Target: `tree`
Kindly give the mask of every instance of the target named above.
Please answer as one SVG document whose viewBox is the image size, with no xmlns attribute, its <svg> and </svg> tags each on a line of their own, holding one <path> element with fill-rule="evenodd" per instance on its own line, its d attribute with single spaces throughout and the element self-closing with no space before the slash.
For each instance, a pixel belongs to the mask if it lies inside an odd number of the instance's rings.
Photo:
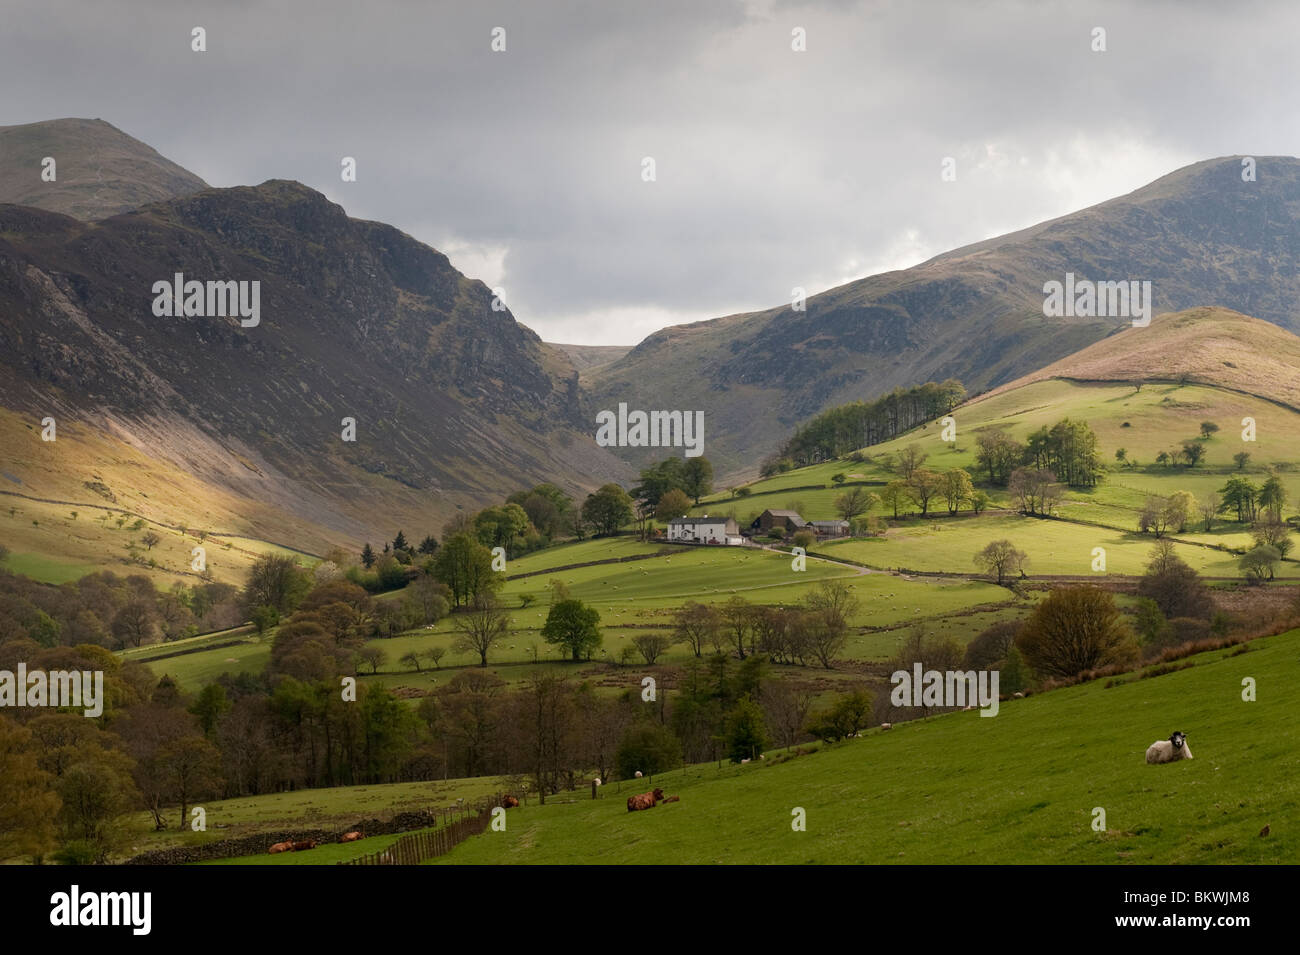
<svg viewBox="0 0 1300 955">
<path fill-rule="evenodd" d="M 436 576 L 449 590 L 454 608 L 458 608 L 489 592 L 495 592 L 504 582 L 502 575 L 492 570 L 492 554 L 488 548 L 466 533 L 458 533 L 445 540 L 434 560 L 433 569 Z"/>
<path fill-rule="evenodd" d="M 267 605 L 261 605 L 253 610 L 250 616 L 252 622 L 259 636 L 264 634 L 271 628 L 277 625 L 281 619 L 279 613 L 274 607 Z"/>
<path fill-rule="evenodd" d="M 838 486 L 844 484 L 847 479 L 843 472 L 832 474 L 831 479 L 832 483 Z"/>
<path fill-rule="evenodd" d="M 1251 455 L 1249 452 L 1241 451 L 1243 452 L 1238 452 L 1233 455 L 1233 460 L 1238 470 L 1243 470 L 1250 461 Z"/>
<path fill-rule="evenodd" d="M 523 549 L 525 538 L 531 527 L 527 513 L 519 504 L 509 503 L 502 505 L 486 508 L 474 516 L 474 533 L 478 541 L 488 548 L 503 547 L 508 556 L 516 556 Z"/>
<path fill-rule="evenodd" d="M 632 496 L 645 499 L 653 506 L 657 505 L 661 497 L 672 489 L 685 490 L 684 461 L 680 458 L 668 458 L 640 472 L 640 483 L 631 490 Z"/>
<path fill-rule="evenodd" d="M 1252 537 L 1256 546 L 1268 546 L 1277 551 L 1280 560 L 1285 558 L 1294 545 L 1290 535 L 1290 526 L 1280 520 L 1271 517 L 1255 524 L 1252 528 Z"/>
<path fill-rule="evenodd" d="M 1011 437 L 1004 429 L 996 428 L 982 431 L 976 436 L 977 453 L 976 457 L 977 465 L 987 471 L 990 484 L 1005 486 L 1013 469 L 1021 462 L 1025 453 L 1025 446 Z"/>
<path fill-rule="evenodd" d="M 211 738 L 215 732 L 218 721 L 232 706 L 227 696 L 225 687 L 218 683 L 206 684 L 188 709 L 198 720 L 205 737 Z"/>
<path fill-rule="evenodd" d="M 767 730 L 765 717 L 761 708 L 749 698 L 741 698 L 727 714 L 723 732 L 729 758 L 733 763 L 739 763 L 744 759 L 757 759 L 770 744 L 770 737 Z"/>
<path fill-rule="evenodd" d="M 458 635 L 454 644 L 456 651 L 477 653 L 480 658 L 479 667 L 486 667 L 489 652 L 496 643 L 505 637 L 508 632 L 509 618 L 494 592 L 485 591 L 472 598 L 466 610 L 453 619 L 453 626 Z"/>
<path fill-rule="evenodd" d="M 416 651 L 412 650 L 402 655 L 399 660 L 401 664 L 413 670 L 417 673 L 421 671 L 421 655 Z"/>
<path fill-rule="evenodd" d="M 360 556 L 361 562 L 366 569 L 371 569 L 377 558 L 375 553 L 369 542 L 364 544 Z"/>
<path fill-rule="evenodd" d="M 1176 491 L 1164 503 L 1162 510 L 1163 523 L 1165 528 L 1176 533 L 1182 533 L 1197 508 L 1196 500 L 1189 491 Z"/>
<path fill-rule="evenodd" d="M 1256 514 L 1256 506 L 1258 490 L 1252 482 L 1244 478 L 1234 477 L 1229 479 L 1219 493 L 1222 497 L 1222 509 L 1234 509 L 1237 514 L 1237 522 L 1254 521 Z"/>
<path fill-rule="evenodd" d="M 804 602 L 807 612 L 802 619 L 804 626 L 803 640 L 809 652 L 817 658 L 824 668 L 829 669 L 833 667 L 835 659 L 843 649 L 847 641 L 849 621 L 858 610 L 859 602 L 850 587 L 840 579 L 821 580 L 815 589 L 806 596 Z"/>
<path fill-rule="evenodd" d="M 1133 635 L 1124 622 L 1109 592 L 1089 585 L 1054 589 L 1030 614 L 1016 640 L 1016 645 L 1031 666 L 1044 676 L 1073 677 L 1084 671 L 1109 665 L 1130 663 L 1136 659 L 1136 646 Z"/>
<path fill-rule="evenodd" d="M 828 710 L 814 717 L 807 727 L 807 732 L 826 742 L 835 742 L 856 736 L 861 729 L 867 726 L 872 706 L 871 696 L 863 690 L 854 690 L 837 698 Z"/>
<path fill-rule="evenodd" d="M 1027 555 L 1015 547 L 1011 541 L 1004 539 L 991 542 L 975 555 L 974 562 L 987 573 L 996 575 L 998 584 L 1002 585 L 1007 577 L 1014 573 L 1018 573 L 1023 577 L 1023 566 L 1027 559 Z"/>
<path fill-rule="evenodd" d="M 944 473 L 943 480 L 942 494 L 948 508 L 950 515 L 956 515 L 960 509 L 963 502 L 970 501 L 973 497 L 975 492 L 971 476 L 965 469 L 955 468 Z"/>
<path fill-rule="evenodd" d="M 384 665 L 388 659 L 386 651 L 379 647 L 365 646 L 356 651 L 356 655 L 359 660 L 371 668 L 372 675 L 378 673 L 380 667 Z"/>
<path fill-rule="evenodd" d="M 1181 449 L 1181 455 L 1186 460 L 1189 467 L 1194 467 L 1202 461 L 1205 455 L 1206 451 L 1204 444 L 1194 440 L 1190 440 L 1183 442 Z"/>
<path fill-rule="evenodd" d="M 0 716 L 0 857 L 9 858 L 20 855 L 31 857 L 43 856 L 53 848 L 55 831 L 54 824 L 60 809 L 60 801 L 53 791 L 54 777 L 39 765 L 38 748 L 30 731 L 8 717 Z"/>
<path fill-rule="evenodd" d="M 1061 500 L 1061 489 L 1054 472 L 1042 468 L 1022 467 L 1013 471 L 1008 480 L 1008 488 L 1015 499 L 1020 510 L 1025 514 L 1049 516 Z"/>
<path fill-rule="evenodd" d="M 1210 491 L 1204 494 L 1198 503 L 1198 508 L 1204 524 L 1204 531 L 1208 533 L 1213 529 L 1214 519 L 1223 508 L 1222 500 L 1218 492 Z"/>
<path fill-rule="evenodd" d="M 124 604 L 117 612 L 111 625 L 111 632 L 119 644 L 138 647 L 153 640 L 156 635 L 157 619 L 154 607 L 149 601 L 142 599 L 133 599 Z"/>
<path fill-rule="evenodd" d="M 686 515 L 690 511 L 691 503 L 685 492 L 679 489 L 673 488 L 661 496 L 654 512 L 655 519 L 666 524 L 670 520 Z"/>
<path fill-rule="evenodd" d="M 410 546 L 402 530 L 399 530 L 392 543 L 393 552 L 409 550 Z"/>
<path fill-rule="evenodd" d="M 1178 557 L 1171 542 L 1162 539 L 1152 550 L 1146 573 L 1138 582 L 1137 595 L 1154 601 L 1167 619 L 1186 618 L 1208 619 L 1214 606 L 1208 590 L 1196 571 Z"/>
<path fill-rule="evenodd" d="M 595 527 L 597 534 L 609 535 L 614 533 L 622 526 L 630 522 L 632 518 L 632 502 L 627 493 L 618 484 L 608 483 L 587 497 L 582 506 L 582 516 Z"/>
<path fill-rule="evenodd" d="M 312 582 L 309 576 L 291 555 L 271 553 L 257 558 L 249 569 L 243 593 L 244 604 L 249 610 L 264 605 L 273 607 L 283 615 L 292 611 L 311 588 Z"/>
<path fill-rule="evenodd" d="M 688 600 L 676 613 L 674 633 L 678 640 L 687 643 L 695 657 L 701 657 L 704 647 L 716 643 L 720 624 L 719 614 L 713 606 Z"/>
<path fill-rule="evenodd" d="M 1281 560 L 1281 556 L 1276 548 L 1266 545 L 1260 545 L 1251 550 L 1241 558 L 1239 565 L 1243 573 L 1251 584 L 1259 584 L 1265 579 L 1273 579 L 1277 564 Z"/>
<path fill-rule="evenodd" d="M 936 472 L 925 468 L 920 467 L 913 470 L 912 475 L 908 483 L 908 493 L 911 498 L 921 509 L 921 517 L 927 517 L 930 502 L 941 493 L 945 483 L 943 476 Z"/>
<path fill-rule="evenodd" d="M 841 519 L 851 522 L 858 516 L 866 513 L 873 507 L 880 502 L 880 497 L 859 487 L 854 487 L 847 490 L 836 498 L 834 502 L 835 511 Z"/>
<path fill-rule="evenodd" d="M 418 546 L 417 553 L 424 555 L 431 555 L 435 554 L 438 548 L 438 542 L 432 534 L 425 536 Z"/>
<path fill-rule="evenodd" d="M 161 540 L 160 536 L 155 531 L 148 531 L 142 536 L 141 541 L 145 546 L 147 550 L 151 550 L 153 546 L 156 546 Z"/>
<path fill-rule="evenodd" d="M 599 625 L 599 612 L 576 599 L 565 599 L 552 606 L 541 632 L 547 643 L 561 646 L 569 652 L 573 662 L 579 662 L 584 655 L 599 647 L 602 641 Z"/>
<path fill-rule="evenodd" d="M 1209 439 L 1220 430 L 1219 426 L 1212 421 L 1203 421 L 1200 425 L 1201 436 L 1205 439 Z"/>
<path fill-rule="evenodd" d="M 667 635 L 659 633 L 646 633 L 632 637 L 631 643 L 642 656 L 647 665 L 654 665 L 660 655 L 667 651 L 673 642 Z"/>
<path fill-rule="evenodd" d="M 977 516 L 981 514 L 991 503 L 991 499 L 987 493 L 982 490 L 976 490 L 971 496 L 970 500 L 973 513 Z"/>
<path fill-rule="evenodd" d="M 706 457 L 699 456 L 686 458 L 682 469 L 683 483 L 682 490 L 693 499 L 694 504 L 698 505 L 701 497 L 712 493 L 713 467 Z"/>
<path fill-rule="evenodd" d="M 899 452 L 898 461 L 899 472 L 904 482 L 910 484 L 916 471 L 922 467 L 929 455 L 921 449 L 920 444 L 913 444 Z"/>
<path fill-rule="evenodd" d="M 1287 501 L 1288 495 L 1279 478 L 1275 475 L 1268 478 L 1259 490 L 1257 501 L 1259 509 L 1267 512 L 1271 520 L 1276 522 L 1281 521 L 1281 515 Z"/>
<path fill-rule="evenodd" d="M 907 500 L 909 495 L 908 485 L 904 481 L 896 480 L 888 483 L 881 492 L 881 498 L 884 505 L 892 509 L 893 516 L 896 520 L 899 515 L 899 506 Z"/>
</svg>

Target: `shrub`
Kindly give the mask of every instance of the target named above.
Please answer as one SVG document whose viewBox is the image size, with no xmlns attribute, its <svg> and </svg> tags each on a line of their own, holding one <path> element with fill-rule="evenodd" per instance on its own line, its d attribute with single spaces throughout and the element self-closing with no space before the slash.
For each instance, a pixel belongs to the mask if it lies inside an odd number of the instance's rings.
<svg viewBox="0 0 1300 955">
<path fill-rule="evenodd" d="M 638 770 L 647 776 L 670 770 L 681 763 L 681 744 L 677 736 L 668 728 L 659 724 L 643 721 L 635 724 L 626 731 L 619 745 L 615 761 L 620 778 L 634 778 Z"/>
<path fill-rule="evenodd" d="M 1026 621 L 1016 640 L 1017 647 L 1034 670 L 1046 676 L 1072 677 L 1082 672 L 1116 664 L 1133 663 L 1137 657 L 1137 645 L 1132 633 L 1123 621 L 1110 593 L 1091 586 L 1076 586 L 1054 590 L 1038 606 Z"/>
</svg>

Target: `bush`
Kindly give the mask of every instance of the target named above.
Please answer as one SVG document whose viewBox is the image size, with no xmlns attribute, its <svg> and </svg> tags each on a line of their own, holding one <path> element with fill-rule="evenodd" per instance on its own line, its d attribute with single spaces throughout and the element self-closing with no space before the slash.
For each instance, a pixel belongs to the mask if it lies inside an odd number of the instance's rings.
<svg viewBox="0 0 1300 955">
<path fill-rule="evenodd" d="M 619 777 L 625 779 L 634 778 L 637 771 L 647 775 L 661 773 L 676 767 L 681 763 L 681 744 L 677 736 L 668 728 L 658 724 L 644 721 L 635 724 L 626 731 L 618 748 L 615 761 Z"/>
<path fill-rule="evenodd" d="M 750 699 L 746 698 L 740 700 L 727 715 L 724 732 L 729 757 L 732 762 L 738 763 L 745 759 L 756 759 L 770 743 L 762 709 Z"/>
<path fill-rule="evenodd" d="M 1041 602 L 1027 620 L 1016 640 L 1017 647 L 1029 664 L 1040 674 L 1052 677 L 1073 677 L 1082 672 L 1112 665 L 1131 664 L 1138 658 L 1136 640 L 1116 608 L 1112 594 L 1091 586 L 1075 586 L 1054 590 Z"/>
<path fill-rule="evenodd" d="M 872 699 L 865 691 L 857 690 L 838 698 L 828 711 L 814 716 L 805 729 L 808 733 L 827 743 L 834 742 L 856 735 L 867 723 L 872 710 Z"/>
<path fill-rule="evenodd" d="M 793 535 L 792 542 L 794 546 L 802 547 L 806 551 L 810 550 L 816 542 L 816 537 L 813 532 L 806 530 L 800 530 Z"/>
</svg>

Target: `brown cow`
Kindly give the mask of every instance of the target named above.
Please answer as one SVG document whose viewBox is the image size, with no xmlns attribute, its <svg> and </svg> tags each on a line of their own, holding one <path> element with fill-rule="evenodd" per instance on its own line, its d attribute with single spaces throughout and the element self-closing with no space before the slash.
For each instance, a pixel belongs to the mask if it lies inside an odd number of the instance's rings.
<svg viewBox="0 0 1300 955">
<path fill-rule="evenodd" d="M 313 849 L 317 846 L 317 840 L 307 840 L 309 841 L 294 842 L 292 846 L 293 851 L 303 851 Z"/>
<path fill-rule="evenodd" d="M 293 847 L 293 843 L 289 841 L 273 844 L 269 849 L 269 854 L 275 854 L 288 851 L 292 851 Z"/>
<path fill-rule="evenodd" d="M 363 837 L 359 831 L 352 831 L 345 834 L 340 837 L 340 843 L 346 843 L 358 840 Z"/>
<path fill-rule="evenodd" d="M 656 789 L 652 792 L 635 795 L 628 798 L 627 807 L 629 812 L 643 810 L 652 808 L 660 801 L 664 799 L 664 795 L 662 789 Z"/>
<path fill-rule="evenodd" d="M 502 806 L 505 808 L 517 808 L 520 804 L 519 800 L 515 797 L 507 795 L 502 799 Z"/>
</svg>

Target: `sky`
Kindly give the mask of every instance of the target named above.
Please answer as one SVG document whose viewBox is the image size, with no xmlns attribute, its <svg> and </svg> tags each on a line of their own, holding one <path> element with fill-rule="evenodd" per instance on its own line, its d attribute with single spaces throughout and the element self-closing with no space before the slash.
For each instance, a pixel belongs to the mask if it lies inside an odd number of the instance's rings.
<svg viewBox="0 0 1300 955">
<path fill-rule="evenodd" d="M 499 289 L 516 319 L 550 342 L 631 346 L 661 327 L 787 304 L 796 286 L 810 294 L 1074 211 L 1135 189 L 1186 164 L 1223 155 L 1300 154 L 1294 38 L 1300 30 L 1300 4 L 1282 2 L 782 2 L 778 0 L 520 0 L 509 2 L 169 0 L 0 0 L 0 126 L 64 117 L 103 118 L 218 187 L 294 178 L 324 193 L 354 217 L 386 221 L 447 254 L 458 269 Z M 340 178 L 345 155 L 356 159 L 356 182 Z M 190 49 L 195 26 L 206 30 L 206 52 Z M 504 30 L 504 51 L 492 50 L 496 27 Z"/>
</svg>

